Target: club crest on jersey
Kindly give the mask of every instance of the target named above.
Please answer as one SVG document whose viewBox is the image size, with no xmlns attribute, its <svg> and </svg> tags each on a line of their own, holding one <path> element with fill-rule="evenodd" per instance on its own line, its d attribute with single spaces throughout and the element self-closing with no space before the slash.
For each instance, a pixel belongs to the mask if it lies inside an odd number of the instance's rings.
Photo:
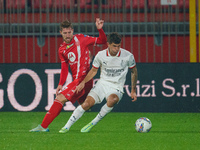
<svg viewBox="0 0 200 150">
<path fill-rule="evenodd" d="M 74 45 L 74 43 L 70 44 L 72 45 L 67 45 L 66 48 L 67 49 Z"/>
<path fill-rule="evenodd" d="M 68 55 L 68 59 L 72 62 L 74 62 L 76 58 L 75 54 L 73 52 L 69 52 Z"/>
</svg>

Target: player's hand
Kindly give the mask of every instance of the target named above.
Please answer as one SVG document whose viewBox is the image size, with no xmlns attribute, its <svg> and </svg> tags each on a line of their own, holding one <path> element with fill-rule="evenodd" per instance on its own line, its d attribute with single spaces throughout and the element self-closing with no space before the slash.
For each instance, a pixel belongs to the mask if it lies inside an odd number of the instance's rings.
<svg viewBox="0 0 200 150">
<path fill-rule="evenodd" d="M 104 22 L 104 20 L 99 19 L 101 18 L 96 18 L 96 25 L 97 29 L 102 29 Z"/>
<path fill-rule="evenodd" d="M 56 90 L 56 97 L 60 92 L 61 91 L 62 91 L 63 86 L 62 85 L 58 85 L 58 86 Z"/>
<path fill-rule="evenodd" d="M 83 81 L 76 87 L 75 92 L 76 93 L 80 92 L 85 86 L 85 82 Z"/>
<path fill-rule="evenodd" d="M 132 102 L 136 101 L 137 100 L 137 96 L 135 91 L 132 90 L 131 93 L 131 98 L 133 99 Z"/>
</svg>

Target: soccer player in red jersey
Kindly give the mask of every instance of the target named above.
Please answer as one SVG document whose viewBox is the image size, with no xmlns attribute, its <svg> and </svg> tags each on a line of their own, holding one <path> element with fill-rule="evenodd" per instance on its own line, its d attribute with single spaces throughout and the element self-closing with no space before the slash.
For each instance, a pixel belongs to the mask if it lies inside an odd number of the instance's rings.
<svg viewBox="0 0 200 150">
<path fill-rule="evenodd" d="M 61 69 L 60 80 L 58 86 L 56 90 L 56 97 L 53 104 L 50 109 L 46 114 L 42 122 L 42 124 L 31 130 L 29 131 L 32 132 L 48 132 L 49 130 L 48 126 L 59 114 L 60 113 L 65 102 L 70 101 L 73 103 L 77 100 L 79 104 L 83 103 L 93 84 L 93 81 L 88 82 L 84 89 L 80 92 L 78 94 L 73 91 L 75 90 L 77 85 L 83 80 L 89 71 L 90 69 L 90 61 L 88 45 L 104 44 L 107 42 L 107 38 L 102 28 L 104 23 L 104 21 L 99 18 L 96 18 L 96 26 L 99 32 L 99 37 L 91 37 L 86 35 L 80 34 L 78 34 L 74 35 L 73 25 L 68 20 L 64 21 L 60 24 L 60 34 L 61 34 L 64 41 L 58 50 L 60 59 L 61 59 Z M 72 73 L 73 81 L 65 87 L 63 87 L 64 82 L 65 83 L 68 73 L 68 67 L 69 65 Z"/>
</svg>

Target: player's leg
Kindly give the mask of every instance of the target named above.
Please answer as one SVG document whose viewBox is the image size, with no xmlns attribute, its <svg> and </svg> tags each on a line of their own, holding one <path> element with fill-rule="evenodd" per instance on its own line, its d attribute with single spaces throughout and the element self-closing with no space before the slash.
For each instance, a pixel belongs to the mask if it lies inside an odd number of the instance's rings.
<svg viewBox="0 0 200 150">
<path fill-rule="evenodd" d="M 62 109 L 64 103 L 68 101 L 71 101 L 73 103 L 80 97 L 84 94 L 84 90 L 83 89 L 77 97 L 77 94 L 72 91 L 74 91 L 76 87 L 79 82 L 78 78 L 77 80 L 75 80 L 69 84 L 67 86 L 59 95 L 57 95 L 56 99 L 55 99 L 53 104 L 50 109 L 46 114 L 42 122 L 42 124 L 35 128 L 29 131 L 32 132 L 39 132 L 39 131 L 44 129 L 45 131 L 49 125 L 60 113 Z M 42 127 L 43 129 L 40 128 Z"/>
<path fill-rule="evenodd" d="M 54 102 L 50 109 L 46 114 L 42 122 L 41 126 L 45 128 L 47 128 L 52 121 L 59 115 L 62 110 L 63 106 L 65 103 L 66 102 L 68 101 L 64 95 L 63 94 L 59 94 L 54 101 Z"/>
<path fill-rule="evenodd" d="M 62 109 L 64 103 L 68 101 L 64 95 L 63 94 L 59 94 L 54 101 L 54 102 L 50 109 L 46 114 L 43 120 L 41 125 L 39 125 L 35 128 L 29 131 L 32 132 L 47 132 L 49 131 L 48 127 L 51 122 L 59 115 Z"/>
<path fill-rule="evenodd" d="M 107 99 L 107 103 L 103 106 L 102 107 L 99 113 L 96 117 L 92 122 L 94 123 L 92 124 L 96 124 L 110 112 L 111 112 L 115 104 L 117 104 L 119 100 L 119 98 L 116 94 L 112 94 L 110 95 L 109 95 Z"/>
<path fill-rule="evenodd" d="M 110 95 L 109 95 L 107 99 L 107 103 L 103 106 L 102 107 L 100 111 L 96 117 L 88 124 L 81 129 L 81 132 L 89 132 L 94 126 L 95 125 L 101 120 L 110 112 L 111 112 L 115 104 L 119 102 L 119 98 L 116 94 L 112 94 Z"/>
<path fill-rule="evenodd" d="M 68 121 L 63 128 L 58 132 L 63 133 L 64 133 L 68 132 L 71 126 L 80 118 L 81 118 L 85 111 L 92 107 L 95 103 L 95 101 L 93 97 L 89 96 L 88 96 L 84 102 L 83 103 L 83 104 L 78 106 L 74 111 L 70 117 Z"/>
</svg>

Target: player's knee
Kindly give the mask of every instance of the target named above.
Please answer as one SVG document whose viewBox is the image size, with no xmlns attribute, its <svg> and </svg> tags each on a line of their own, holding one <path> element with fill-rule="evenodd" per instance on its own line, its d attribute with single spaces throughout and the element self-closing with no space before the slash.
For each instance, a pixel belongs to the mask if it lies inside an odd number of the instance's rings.
<svg viewBox="0 0 200 150">
<path fill-rule="evenodd" d="M 84 110 L 88 110 L 89 109 L 94 105 L 95 101 L 89 97 L 87 97 L 84 103 L 81 105 Z"/>
<path fill-rule="evenodd" d="M 112 107 L 119 102 L 119 99 L 117 95 L 110 95 L 107 100 L 107 105 L 108 107 Z"/>
<path fill-rule="evenodd" d="M 107 106 L 110 107 L 114 107 L 114 105 L 119 101 L 107 101 Z"/>
<path fill-rule="evenodd" d="M 64 95 L 62 94 L 60 94 L 56 96 L 56 100 L 57 100 L 64 104 L 64 103 L 68 101 Z"/>
<path fill-rule="evenodd" d="M 86 102 L 86 101 L 81 105 L 82 107 L 85 111 L 89 109 L 91 107 L 89 102 Z"/>
</svg>

